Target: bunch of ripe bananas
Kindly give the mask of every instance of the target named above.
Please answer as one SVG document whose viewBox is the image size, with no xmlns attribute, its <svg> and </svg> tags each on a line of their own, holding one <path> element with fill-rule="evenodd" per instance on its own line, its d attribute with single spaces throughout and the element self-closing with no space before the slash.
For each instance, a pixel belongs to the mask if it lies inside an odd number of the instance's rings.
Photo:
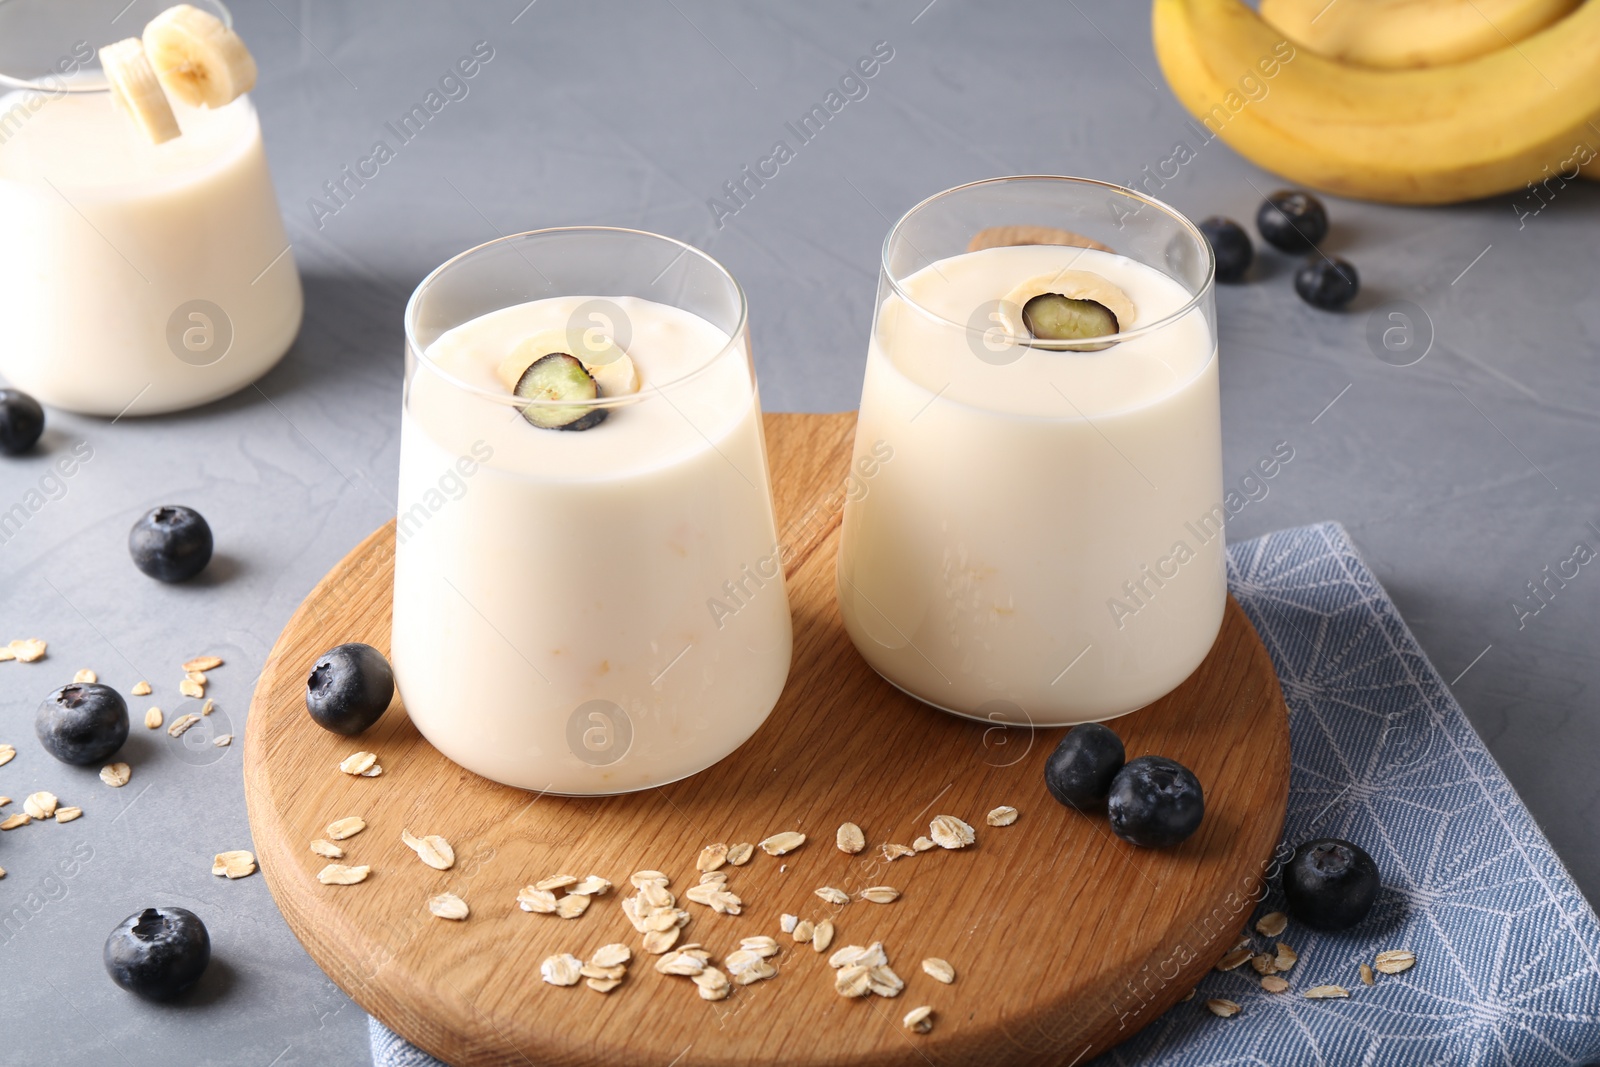
<svg viewBox="0 0 1600 1067">
<path fill-rule="evenodd" d="M 1181 102 L 1210 131 L 1255 163 L 1293 181 L 1335 194 L 1393 203 L 1428 204 L 1462 201 L 1583 176 L 1600 179 L 1600 0 L 1261 0 L 1259 14 L 1240 0 L 1153 0 L 1154 48 L 1166 78 Z"/>
</svg>

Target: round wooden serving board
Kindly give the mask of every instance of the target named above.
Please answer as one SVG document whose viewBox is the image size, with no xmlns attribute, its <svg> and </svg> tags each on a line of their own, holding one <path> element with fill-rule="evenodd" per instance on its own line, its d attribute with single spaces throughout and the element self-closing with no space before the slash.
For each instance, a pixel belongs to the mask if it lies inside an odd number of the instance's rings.
<svg viewBox="0 0 1600 1067">
<path fill-rule="evenodd" d="M 314 589 L 283 632 L 262 673 L 248 719 L 244 763 L 250 821 L 262 871 L 287 922 L 318 964 L 362 1007 L 422 1048 L 457 1066 L 807 1065 L 1073 1065 L 1117 1043 L 1184 997 L 1245 926 L 1283 823 L 1290 769 L 1286 709 L 1266 650 L 1233 601 L 1210 657 L 1174 694 L 1115 723 L 1131 755 L 1169 755 L 1192 768 L 1205 786 L 1207 809 L 1200 831 L 1175 850 L 1142 851 L 1110 835 L 1104 820 L 1061 807 L 1044 790 L 1041 767 L 1063 732 L 979 724 L 925 707 L 881 681 L 851 647 L 834 604 L 834 562 L 854 415 L 767 415 L 766 424 L 780 526 L 794 553 L 788 582 L 796 629 L 790 684 L 765 726 L 737 752 L 693 778 L 659 789 L 613 798 L 571 799 L 523 792 L 482 779 L 445 760 L 417 733 L 398 700 L 366 735 L 345 739 L 313 726 L 303 707 L 304 678 L 318 653 L 345 640 L 389 648 L 393 523 L 367 538 Z M 778 975 L 706 1003 L 688 980 L 659 974 L 618 905 L 633 870 L 661 869 L 693 919 L 682 936 L 722 956 L 756 933 L 779 937 Z M 898 999 L 839 997 L 825 956 L 780 934 L 779 915 L 836 922 L 835 947 L 881 941 L 906 987 Z M 683 900 L 703 845 L 757 841 L 787 828 L 809 836 L 800 850 L 726 869 L 744 912 L 731 917 Z M 616 940 L 636 951 L 625 982 L 609 994 L 542 983 L 539 962 L 563 951 L 582 957 Z M 521 912 L 515 901 L 519 887 L 557 873 L 601 875 L 617 884 L 577 920 Z M 307 848 L 332 819 L 360 815 L 369 828 L 344 842 L 348 863 L 372 865 L 364 884 L 324 887 L 315 876 L 327 861 Z M 880 843 L 911 843 L 938 813 L 956 815 L 977 827 L 976 846 L 882 861 Z M 446 837 L 458 859 L 445 873 L 424 866 L 400 840 L 401 829 Z M 898 902 L 825 905 L 812 891 L 827 884 L 853 892 L 884 883 L 902 890 Z M 338 761 L 360 748 L 376 752 L 385 773 L 372 779 L 340 774 Z M 432 918 L 426 900 L 448 890 L 472 907 L 465 923 Z M 866 831 L 868 850 L 851 857 L 834 847 L 835 829 L 849 819 Z M 920 1004 L 935 1008 L 935 1030 L 916 1036 L 900 1020 Z M 944 957 L 958 974 L 948 987 L 921 971 L 921 959 Z M 1015 825 L 990 828 L 984 814 L 1002 804 L 1021 810 Z"/>
</svg>

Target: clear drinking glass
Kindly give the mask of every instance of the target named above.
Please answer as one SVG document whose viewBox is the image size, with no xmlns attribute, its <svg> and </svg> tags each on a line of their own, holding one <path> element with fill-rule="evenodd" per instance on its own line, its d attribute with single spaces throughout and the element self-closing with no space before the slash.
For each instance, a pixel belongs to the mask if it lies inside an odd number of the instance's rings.
<svg viewBox="0 0 1600 1067">
<path fill-rule="evenodd" d="M 146 22 L 170 4 L 161 0 L 0 0 L 0 230 L 6 242 L 0 261 L 0 375 L 48 405 L 91 414 L 146 414 L 192 407 L 231 393 L 260 377 L 287 352 L 301 324 L 302 290 L 264 153 L 259 120 L 247 95 L 213 111 L 171 101 L 183 135 L 159 145 L 150 144 L 114 102 L 98 65 L 97 48 L 141 33 Z M 231 25 L 229 11 L 215 0 L 192 1 Z"/>
<path fill-rule="evenodd" d="M 470 770 L 508 785 L 572 795 L 621 793 L 656 786 L 693 774 L 728 755 L 760 727 L 779 697 L 790 666 L 791 634 L 743 291 L 711 257 L 676 240 L 632 230 L 583 227 L 543 230 L 492 241 L 449 260 L 421 283 L 406 309 L 407 365 L 402 424 L 392 655 L 398 686 L 411 720 L 444 755 Z M 600 397 L 581 406 L 587 429 L 555 430 L 530 423 L 577 415 L 571 401 L 518 399 L 510 390 L 531 359 L 554 349 L 599 363 Z M 612 341 L 638 372 L 639 390 L 606 395 Z"/>
<path fill-rule="evenodd" d="M 858 650 L 883 677 L 918 699 L 958 714 L 1004 722 L 1056 725 L 1109 718 L 1135 710 L 1173 690 L 1204 658 L 1218 634 L 1226 597 L 1220 426 L 1211 250 L 1195 226 L 1170 207 L 1128 189 L 1079 178 L 1031 176 L 977 182 L 938 194 L 909 211 L 887 235 L 855 444 L 855 463 L 875 470 L 845 507 L 837 579 L 842 618 Z M 1031 292 L 1087 293 L 1104 282 L 1103 306 L 1115 305 L 1117 332 L 1089 344 L 1034 341 L 1020 314 Z M 969 251 L 983 229 L 1042 226 L 1094 239 L 1100 245 L 1016 244 Z M 1044 240 L 1033 231 L 1009 239 Z"/>
</svg>

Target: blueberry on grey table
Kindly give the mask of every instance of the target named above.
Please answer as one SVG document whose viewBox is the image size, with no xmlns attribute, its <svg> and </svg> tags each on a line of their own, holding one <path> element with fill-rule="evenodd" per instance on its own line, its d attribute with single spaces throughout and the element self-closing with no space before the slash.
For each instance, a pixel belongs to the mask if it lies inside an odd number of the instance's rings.
<svg viewBox="0 0 1600 1067">
<path fill-rule="evenodd" d="M 1099 723 L 1087 723 L 1072 727 L 1046 761 L 1045 782 L 1048 790 L 1060 803 L 1087 812 L 1104 812 L 1112 782 L 1125 763 L 1125 749 L 1120 737 L 1111 729 Z"/>
<path fill-rule="evenodd" d="M 1297 271 L 1294 278 L 1294 289 L 1304 301 L 1319 309 L 1333 311 L 1341 309 L 1350 303 L 1359 292 L 1359 276 L 1353 265 L 1339 258 L 1311 257 Z"/>
<path fill-rule="evenodd" d="M 1222 283 L 1236 283 L 1243 279 L 1253 260 L 1254 252 L 1250 237 L 1243 227 L 1231 219 L 1219 216 L 1212 216 L 1199 223 L 1199 228 L 1212 248 L 1216 262 L 1216 280 Z"/>
<path fill-rule="evenodd" d="M 1204 812 L 1203 790 L 1197 778 L 1190 770 L 1174 760 L 1158 756 L 1143 756 L 1127 762 L 1113 780 L 1107 800 L 1107 810 L 1112 831 L 1132 844 L 1148 848 L 1168 847 L 1186 840 L 1201 824 Z"/>
<path fill-rule="evenodd" d="M 103 962 L 112 979 L 125 990 L 152 1000 L 167 1000 L 190 988 L 200 979 L 210 960 L 210 939 L 204 923 L 194 913 L 182 908 L 146 908 L 128 917 L 109 936 L 103 949 Z"/>
<path fill-rule="evenodd" d="M 1381 884 L 1378 870 L 1370 856 L 1358 846 L 1345 840 L 1329 838 L 1309 841 L 1299 845 L 1283 870 L 1282 885 L 1290 912 L 1298 921 L 1317 930 L 1336 931 L 1352 927 L 1366 917 L 1377 897 Z"/>
<path fill-rule="evenodd" d="M 35 728 L 38 739 L 47 752 L 59 761 L 75 765 L 92 765 L 108 758 L 120 749 L 128 737 L 130 726 L 126 702 L 115 689 L 99 683 L 74 683 L 62 687 L 50 694 L 40 706 L 36 714 Z"/>
<path fill-rule="evenodd" d="M 9 455 L 19 455 L 31 449 L 41 436 L 44 426 L 44 412 L 39 403 L 31 396 L 19 390 L 5 388 L 0 390 L 0 452 Z"/>
<path fill-rule="evenodd" d="M 515 396 L 524 399 L 547 401 L 579 401 L 596 399 L 599 394 L 598 385 L 581 361 L 567 353 L 549 353 L 532 363 L 521 375 L 514 390 Z M 556 406 L 545 404 L 532 404 L 522 409 L 522 415 L 529 423 L 540 428 L 573 431 L 587 430 L 599 424 L 607 417 L 608 409 L 589 405 Z"/>
<path fill-rule="evenodd" d="M 324 728 L 343 735 L 356 735 L 366 730 L 379 719 L 390 702 L 394 691 L 393 673 L 387 659 L 376 649 L 364 643 L 353 642 L 340 645 L 324 653 L 316 662 L 308 677 L 306 692 L 306 706 L 313 719 Z"/>
<path fill-rule="evenodd" d="M 1319 244 L 1328 232 L 1329 224 L 1326 210 L 1318 198 L 1306 192 L 1279 190 L 1267 197 L 1260 206 L 1257 216 L 1257 227 L 1264 241 L 1282 251 L 1292 253 L 1309 252 Z"/>
<path fill-rule="evenodd" d="M 200 573 L 211 560 L 213 549 L 212 532 L 206 520 L 194 509 L 182 506 L 164 506 L 153 509 L 137 521 L 129 534 L 129 549 L 136 566 L 149 577 L 170 583 L 186 581 Z"/>
</svg>

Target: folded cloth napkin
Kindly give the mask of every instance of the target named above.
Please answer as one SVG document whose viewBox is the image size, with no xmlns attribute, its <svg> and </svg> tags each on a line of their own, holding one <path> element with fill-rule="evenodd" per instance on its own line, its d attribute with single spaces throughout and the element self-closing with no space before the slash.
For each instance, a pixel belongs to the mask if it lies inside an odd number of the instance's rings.
<svg viewBox="0 0 1600 1067">
<path fill-rule="evenodd" d="M 1289 846 L 1312 837 L 1340 837 L 1359 843 L 1376 859 L 1385 887 L 1371 915 L 1353 931 L 1319 935 L 1292 921 L 1278 937 L 1253 936 L 1258 950 L 1283 940 L 1298 953 L 1284 993 L 1266 993 L 1251 965 L 1206 975 L 1191 1000 L 1180 1003 L 1095 1063 L 1095 1067 L 1156 1064 L 1160 1067 L 1471 1067 L 1538 1067 L 1600 1060 L 1600 923 L 1340 525 L 1329 523 L 1283 531 L 1229 546 L 1229 585 L 1271 653 L 1289 707 L 1293 770 L 1284 840 Z M 371 1044 L 376 1067 L 443 1067 L 372 1019 Z M 1389 948 L 1410 950 L 1417 960 L 1411 969 L 1363 985 L 1358 967 Z M 1348 989 L 1349 998 L 1307 999 L 1303 992 L 1321 984 Z M 1236 1002 L 1239 1014 L 1218 1018 L 1206 1005 L 1213 998 Z M 1256 917 L 1284 907 L 1275 889 L 1257 909 Z"/>
</svg>

